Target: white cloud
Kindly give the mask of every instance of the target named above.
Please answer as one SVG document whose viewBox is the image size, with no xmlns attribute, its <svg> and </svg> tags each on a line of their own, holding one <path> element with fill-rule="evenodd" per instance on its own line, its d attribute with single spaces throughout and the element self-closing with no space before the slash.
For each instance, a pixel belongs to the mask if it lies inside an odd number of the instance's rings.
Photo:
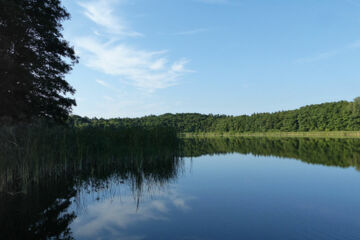
<svg viewBox="0 0 360 240">
<path fill-rule="evenodd" d="M 211 4 L 220 4 L 227 3 L 230 1 L 226 0 L 197 0 L 195 1 Z"/>
<path fill-rule="evenodd" d="M 160 200 L 155 200 L 151 202 L 152 207 L 153 207 L 158 211 L 162 213 L 167 213 L 169 210 L 166 206 L 165 202 Z"/>
<path fill-rule="evenodd" d="M 319 61 L 324 60 L 337 55 L 340 53 L 340 50 L 331 50 L 326 52 L 320 53 L 310 57 L 305 57 L 297 59 L 295 62 L 300 63 L 310 63 Z"/>
<path fill-rule="evenodd" d="M 180 77 L 186 72 L 185 66 L 188 60 L 184 59 L 174 62 L 170 66 L 166 65 L 167 61 L 164 57 L 165 51 L 150 52 L 136 49 L 121 43 L 116 44 L 110 43 L 104 43 L 94 38 L 85 37 L 76 39 L 75 44 L 78 49 L 79 47 L 83 56 L 80 56 L 88 67 L 95 69 L 107 74 L 120 77 L 130 84 L 139 88 L 147 90 L 151 92 L 155 90 L 169 87 L 177 84 Z"/>
<path fill-rule="evenodd" d="M 167 61 L 166 59 L 162 58 L 157 60 L 150 66 L 150 69 L 155 70 L 159 70 L 164 69 L 165 65 Z"/>
<path fill-rule="evenodd" d="M 105 87 L 110 87 L 110 85 L 106 82 L 102 80 L 98 79 L 97 78 L 96 82 L 101 85 Z"/>
<path fill-rule="evenodd" d="M 108 101 L 113 102 L 115 101 L 114 98 L 113 98 L 109 96 L 104 96 L 104 99 Z"/>
<path fill-rule="evenodd" d="M 143 239 L 143 236 L 130 236 L 126 234 L 124 230 L 130 225 L 131 225 L 150 220 L 154 221 L 163 219 L 155 214 L 151 208 L 146 208 L 137 213 L 136 208 L 131 198 L 127 197 L 126 199 L 122 199 L 121 203 L 117 201 L 108 200 L 101 202 L 96 202 L 87 207 L 86 214 L 87 216 L 81 217 L 83 216 L 78 217 L 72 224 L 74 230 L 73 231 L 76 237 L 98 237 L 99 233 L 105 234 L 112 237 L 117 237 L 123 239 Z"/>
<path fill-rule="evenodd" d="M 108 35 L 102 35 L 100 30 L 96 29 L 93 36 L 79 37 L 74 40 L 76 50 L 84 64 L 88 67 L 109 75 L 119 77 L 122 81 L 139 89 L 145 90 L 148 92 L 152 92 L 158 89 L 162 89 L 176 85 L 185 72 L 190 72 L 184 68 L 188 60 L 184 59 L 177 61 L 169 62 L 166 56 L 167 51 L 155 51 L 143 50 L 133 47 L 126 43 L 125 37 L 135 37 L 143 35 L 131 30 L 119 16 L 114 11 L 116 3 L 123 3 L 123 0 L 100 0 L 98 1 L 82 2 L 78 4 L 84 9 L 85 16 L 93 22 L 107 30 Z M 97 82 L 106 87 L 110 87 L 105 82 Z"/>
<path fill-rule="evenodd" d="M 192 35 L 208 31 L 208 29 L 204 28 L 199 28 L 197 29 L 189 30 L 176 33 L 174 34 L 177 35 Z"/>
<path fill-rule="evenodd" d="M 184 66 L 188 63 L 188 60 L 187 59 L 183 59 L 179 61 L 178 61 L 173 64 L 171 68 L 173 70 L 171 71 L 178 72 L 182 72 L 187 71 L 189 70 L 185 70 Z"/>
<path fill-rule="evenodd" d="M 126 26 L 125 21 L 121 19 L 113 13 L 113 9 L 114 9 L 112 5 L 120 1 L 108 0 L 98 0 L 96 1 L 84 2 L 80 2 L 79 5 L 84 8 L 84 14 L 92 21 L 98 25 L 104 27 L 109 33 L 118 35 L 123 36 L 138 37 L 143 35 L 131 30 Z"/>
<path fill-rule="evenodd" d="M 356 41 L 352 43 L 340 48 L 331 50 L 317 54 L 313 56 L 300 58 L 295 60 L 296 63 L 310 63 L 328 59 L 344 53 L 350 50 L 360 48 L 360 41 Z"/>
<path fill-rule="evenodd" d="M 191 210 L 187 203 L 194 197 L 186 197 L 178 193 L 175 188 L 170 187 L 168 191 L 161 187 L 158 192 L 147 193 L 149 196 L 142 196 L 140 203 L 140 207 L 137 206 L 137 202 L 127 188 L 122 190 L 120 195 L 120 189 L 115 184 L 113 191 L 118 193 L 113 196 L 100 201 L 92 201 L 83 204 L 87 209 L 73 221 L 71 227 L 76 238 L 87 237 L 96 238 L 101 234 L 107 238 L 126 239 L 142 239 L 147 237 L 143 235 L 138 235 L 132 236 L 127 234 L 127 230 L 133 226 L 137 226 L 145 222 L 164 222 L 169 221 L 170 213 L 175 209 L 186 211 Z M 86 195 L 80 196 L 85 199 L 91 199 L 91 193 L 82 192 Z"/>
<path fill-rule="evenodd" d="M 240 1 L 238 0 L 194 0 L 194 1 L 203 3 L 208 4 L 216 4 L 236 6 L 240 6 Z"/>
</svg>

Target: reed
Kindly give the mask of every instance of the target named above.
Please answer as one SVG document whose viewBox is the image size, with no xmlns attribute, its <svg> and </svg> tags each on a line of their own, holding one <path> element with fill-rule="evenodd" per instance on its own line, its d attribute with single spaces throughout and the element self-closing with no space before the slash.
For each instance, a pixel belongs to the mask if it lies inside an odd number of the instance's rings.
<svg viewBox="0 0 360 240">
<path fill-rule="evenodd" d="M 79 128 L 41 124 L 28 125 L 4 126 L 0 127 L 0 191 L 11 192 L 26 192 L 27 185 L 62 175 L 88 176 L 96 171 L 98 172 L 117 169 L 127 169 L 134 166 L 149 167 L 144 161 L 151 162 L 161 170 L 159 166 L 162 158 L 167 159 L 173 157 L 178 147 L 178 139 L 176 134 L 173 130 L 159 127 L 146 129 L 142 128 L 107 128 L 93 127 Z M 150 168 L 155 174 L 148 174 L 149 177 L 158 178 L 155 173 L 159 173 L 156 168 Z M 158 158 L 156 162 L 153 158 Z"/>
</svg>

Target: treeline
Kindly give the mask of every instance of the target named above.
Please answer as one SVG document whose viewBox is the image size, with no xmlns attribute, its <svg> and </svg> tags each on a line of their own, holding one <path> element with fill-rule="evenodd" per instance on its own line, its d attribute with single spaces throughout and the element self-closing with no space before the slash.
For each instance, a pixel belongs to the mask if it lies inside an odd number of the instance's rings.
<svg viewBox="0 0 360 240">
<path fill-rule="evenodd" d="M 240 138 L 188 138 L 184 139 L 183 150 L 182 152 L 184 157 L 195 157 L 205 155 L 224 154 L 229 153 L 252 154 L 258 156 L 272 156 L 286 158 L 297 159 L 307 163 L 324 165 L 328 166 L 349 167 L 355 167 L 360 170 L 360 139 L 325 139 L 303 138 L 250 138 L 242 137 Z"/>
<path fill-rule="evenodd" d="M 123 118 L 103 119 L 82 117 L 73 115 L 69 120 L 69 124 L 78 127 L 94 126 L 101 127 L 112 127 L 116 128 L 123 127 L 141 127 L 146 128 L 159 126 L 172 128 L 179 132 L 256 132 L 279 131 L 299 132 L 314 131 L 338 131 L 351 130 L 353 131 L 360 130 L 360 96 L 352 102 L 344 101 L 334 102 L 305 106 L 295 110 L 275 112 L 276 113 L 257 113 L 250 115 L 232 116 L 208 114 L 210 115 L 194 113 L 165 114 L 158 116 L 151 115 L 139 118 Z"/>
</svg>

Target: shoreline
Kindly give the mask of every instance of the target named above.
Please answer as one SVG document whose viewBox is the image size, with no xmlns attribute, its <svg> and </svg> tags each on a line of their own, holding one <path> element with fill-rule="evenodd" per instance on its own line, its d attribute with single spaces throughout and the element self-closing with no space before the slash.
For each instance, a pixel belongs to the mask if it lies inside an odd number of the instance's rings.
<svg viewBox="0 0 360 240">
<path fill-rule="evenodd" d="M 214 132 L 192 133 L 180 133 L 180 137 L 183 138 L 204 137 L 202 138 L 221 137 L 268 137 L 281 138 L 285 137 L 302 138 L 360 138 L 360 131 L 313 131 L 308 132 L 254 132 L 234 133 L 226 132 L 222 133 L 218 132 Z"/>
</svg>

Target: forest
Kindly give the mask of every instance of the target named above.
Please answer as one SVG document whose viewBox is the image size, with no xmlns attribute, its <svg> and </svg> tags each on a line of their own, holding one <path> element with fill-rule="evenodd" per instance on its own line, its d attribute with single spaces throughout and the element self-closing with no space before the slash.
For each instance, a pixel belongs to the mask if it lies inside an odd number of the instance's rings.
<svg viewBox="0 0 360 240">
<path fill-rule="evenodd" d="M 209 114 L 189 113 L 165 114 L 158 116 L 152 115 L 139 118 L 120 118 L 106 119 L 90 118 L 71 115 L 72 109 L 76 104 L 75 99 L 70 96 L 75 93 L 75 89 L 66 81 L 65 77 L 79 60 L 69 42 L 65 40 L 62 34 L 62 22 L 69 19 L 70 15 L 58 0 L 54 1 L 23 1 L 18 0 L 14 1 L 0 1 L 0 54 L 4 57 L 0 58 L 0 76 L 2 83 L 0 90 L 0 125 L 5 126 L 13 126 L 25 124 L 36 125 L 39 121 L 44 122 L 67 125 L 73 127 L 109 127 L 119 129 L 130 128 L 128 129 L 140 128 L 153 129 L 157 127 L 170 128 L 179 133 L 199 133 L 224 132 L 235 133 L 280 131 L 285 132 L 332 131 L 360 131 L 360 97 L 356 98 L 352 102 L 344 101 L 310 105 L 293 110 L 270 113 L 255 113 L 251 115 L 232 116 Z"/>
<path fill-rule="evenodd" d="M 71 116 L 68 122 L 70 126 L 83 127 L 109 127 L 113 128 L 134 127 L 148 128 L 159 127 L 169 127 L 181 133 L 224 132 L 228 132 L 232 133 L 280 131 L 289 132 L 330 131 L 356 131 L 360 130 L 360 97 L 356 97 L 353 102 L 345 101 L 331 102 L 327 103 L 308 105 L 295 110 L 282 111 L 271 113 L 256 113 L 249 115 L 234 116 L 192 113 L 181 113 L 173 114 L 169 113 L 157 116 L 153 115 L 137 118 L 121 118 L 103 119 L 82 117 L 75 115 Z"/>
</svg>

